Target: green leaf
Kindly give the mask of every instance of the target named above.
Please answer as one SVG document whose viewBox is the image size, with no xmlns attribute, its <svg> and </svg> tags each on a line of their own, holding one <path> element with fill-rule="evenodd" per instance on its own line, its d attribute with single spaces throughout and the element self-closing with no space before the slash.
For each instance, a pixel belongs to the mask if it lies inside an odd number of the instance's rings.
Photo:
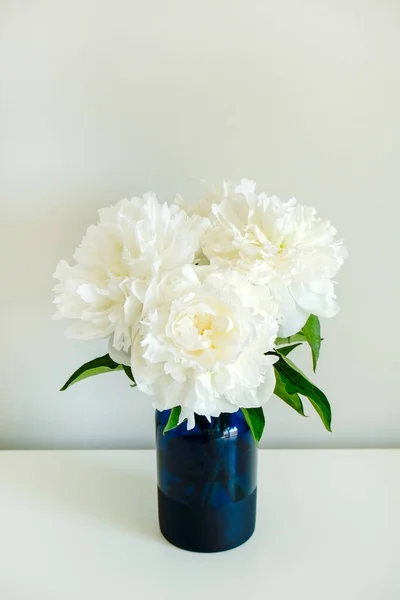
<svg viewBox="0 0 400 600">
<path fill-rule="evenodd" d="M 171 412 L 169 416 L 168 421 L 164 428 L 163 432 L 163 436 L 164 435 L 169 431 L 177 427 L 178 424 L 181 411 L 181 407 L 177 405 L 177 407 L 172 408 Z"/>
<path fill-rule="evenodd" d="M 125 373 L 128 377 L 133 383 L 134 384 L 130 386 L 132 387 L 136 387 L 137 384 L 136 383 L 132 373 L 131 367 L 130 367 L 126 365 L 122 365 L 122 367 Z"/>
<path fill-rule="evenodd" d="M 305 416 L 302 401 L 298 393 L 294 392 L 289 393 L 288 389 L 292 389 L 292 386 L 290 380 L 288 381 L 284 373 L 279 372 L 278 369 L 275 369 L 276 380 L 276 384 L 275 388 L 274 393 L 277 396 L 299 413 L 300 415 Z"/>
<path fill-rule="evenodd" d="M 286 356 L 296 348 L 302 345 L 301 341 L 300 343 L 293 344 L 288 346 L 285 346 L 281 348 L 277 349 L 277 351 L 276 351 L 279 355 L 283 355 Z"/>
<path fill-rule="evenodd" d="M 319 318 L 311 314 L 307 321 L 302 330 L 306 339 L 311 349 L 312 355 L 313 366 L 313 370 L 315 373 L 320 352 L 321 342 L 321 336 L 320 323 Z"/>
<path fill-rule="evenodd" d="M 122 370 L 123 366 L 116 363 L 112 360 L 108 354 L 106 355 L 95 359 L 86 363 L 74 372 L 60 390 L 60 391 L 64 391 L 71 385 L 89 377 L 103 373 L 114 371 Z"/>
<path fill-rule="evenodd" d="M 240 408 L 250 429 L 254 439 L 258 443 L 262 436 L 265 425 L 265 418 L 263 410 L 260 406 L 256 408 Z"/>
<path fill-rule="evenodd" d="M 328 431 L 331 431 L 331 410 L 329 402 L 324 393 L 312 383 L 308 379 L 289 358 L 281 355 L 279 361 L 273 365 L 275 369 L 284 383 L 286 391 L 289 395 L 298 394 L 307 397 L 319 415 L 324 425 Z"/>
<path fill-rule="evenodd" d="M 299 342 L 301 343 L 306 341 L 305 335 L 301 332 L 298 333 L 293 335 L 285 338 L 278 337 L 275 342 L 275 346 L 280 346 L 289 344 L 295 342 Z"/>
</svg>

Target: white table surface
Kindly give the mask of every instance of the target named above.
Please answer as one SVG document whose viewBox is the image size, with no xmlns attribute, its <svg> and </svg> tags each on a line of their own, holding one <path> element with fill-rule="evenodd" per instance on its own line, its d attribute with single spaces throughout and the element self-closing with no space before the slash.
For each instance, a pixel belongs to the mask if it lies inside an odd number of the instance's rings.
<svg viewBox="0 0 400 600">
<path fill-rule="evenodd" d="M 400 450 L 327 451 L 260 450 L 257 533 L 242 547 L 224 553 L 203 555 L 182 551 L 168 544 L 158 531 L 156 507 L 155 451 L 0 451 L 0 600 L 151 600 L 162 599 L 187 600 L 231 598 L 278 600 L 400 600 Z"/>
</svg>

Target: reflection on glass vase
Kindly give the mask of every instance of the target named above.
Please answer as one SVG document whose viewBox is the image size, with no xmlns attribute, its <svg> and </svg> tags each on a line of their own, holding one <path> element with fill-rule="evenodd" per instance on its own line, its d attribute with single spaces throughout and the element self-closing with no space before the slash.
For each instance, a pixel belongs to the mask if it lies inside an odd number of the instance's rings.
<svg viewBox="0 0 400 600">
<path fill-rule="evenodd" d="M 235 548 L 249 539 L 255 529 L 257 484 L 257 447 L 241 411 L 231 414 L 223 413 L 209 423 L 205 417 L 196 416 L 196 426 L 188 432 L 186 422 L 163 435 L 163 431 L 170 413 L 169 409 L 162 412 L 156 411 L 156 432 L 159 523 L 161 532 L 169 542 L 183 549 L 200 552 L 216 552 Z"/>
</svg>

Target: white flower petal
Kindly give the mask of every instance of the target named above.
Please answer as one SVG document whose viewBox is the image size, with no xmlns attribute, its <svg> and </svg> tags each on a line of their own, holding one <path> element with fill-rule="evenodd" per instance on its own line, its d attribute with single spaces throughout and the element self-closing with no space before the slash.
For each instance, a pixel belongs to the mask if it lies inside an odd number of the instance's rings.
<svg viewBox="0 0 400 600">
<path fill-rule="evenodd" d="M 290 285 L 290 290 L 293 297 L 297 303 L 303 310 L 320 317 L 330 318 L 335 316 L 338 312 L 339 308 L 335 300 L 334 286 L 331 280 L 322 280 L 317 282 L 305 283 L 295 283 Z"/>
<path fill-rule="evenodd" d="M 179 419 L 179 424 L 183 422 L 186 418 L 187 420 L 187 429 L 190 430 L 194 428 L 195 426 L 195 415 L 194 411 L 185 407 L 182 407 Z"/>
<path fill-rule="evenodd" d="M 293 296 L 290 291 L 291 288 L 284 285 L 271 285 L 271 291 L 280 308 L 280 320 L 279 337 L 288 337 L 300 331 L 306 322 L 311 312 L 307 312 L 297 304 Z"/>
<path fill-rule="evenodd" d="M 130 352 L 123 351 L 121 350 L 117 350 L 113 345 L 113 339 L 110 337 L 108 345 L 108 352 L 111 359 L 115 362 L 122 365 L 129 366 L 131 361 Z"/>
<path fill-rule="evenodd" d="M 235 192 L 239 194 L 254 194 L 256 188 L 256 184 L 254 181 L 246 179 L 242 179 L 240 183 L 240 184 L 235 187 Z"/>
</svg>

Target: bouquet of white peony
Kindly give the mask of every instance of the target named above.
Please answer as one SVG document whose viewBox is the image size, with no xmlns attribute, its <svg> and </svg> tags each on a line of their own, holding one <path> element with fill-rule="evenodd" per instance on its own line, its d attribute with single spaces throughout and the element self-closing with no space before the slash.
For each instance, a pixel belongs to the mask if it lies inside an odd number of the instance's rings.
<svg viewBox="0 0 400 600">
<path fill-rule="evenodd" d="M 60 261 L 54 274 L 58 282 L 55 288 L 56 318 L 73 319 L 65 335 L 75 339 L 108 339 L 108 353 L 82 366 L 68 380 L 61 390 L 86 377 L 122 369 L 136 387 L 152 397 L 154 407 L 161 411 L 172 408 L 165 430 L 170 430 L 186 419 L 189 430 L 195 424 L 195 414 L 210 418 L 241 409 L 256 441 L 260 440 L 264 426 L 263 406 L 273 393 L 304 416 L 302 397 L 307 397 L 329 431 L 331 424 L 331 410 L 327 398 L 287 357 L 300 344 L 309 343 L 315 372 L 321 341 L 319 318 L 331 318 L 338 312 L 333 281 L 346 256 L 346 250 L 330 223 L 317 217 L 315 209 L 298 204 L 294 198 L 286 202 L 257 192 L 254 182 L 243 179 L 238 186 L 226 184 L 197 203 L 187 203 L 179 196 L 171 205 L 160 203 L 152 193 L 122 201 L 111 207 L 100 210 L 98 224 L 89 228 L 74 256 L 75 265 Z"/>
</svg>

